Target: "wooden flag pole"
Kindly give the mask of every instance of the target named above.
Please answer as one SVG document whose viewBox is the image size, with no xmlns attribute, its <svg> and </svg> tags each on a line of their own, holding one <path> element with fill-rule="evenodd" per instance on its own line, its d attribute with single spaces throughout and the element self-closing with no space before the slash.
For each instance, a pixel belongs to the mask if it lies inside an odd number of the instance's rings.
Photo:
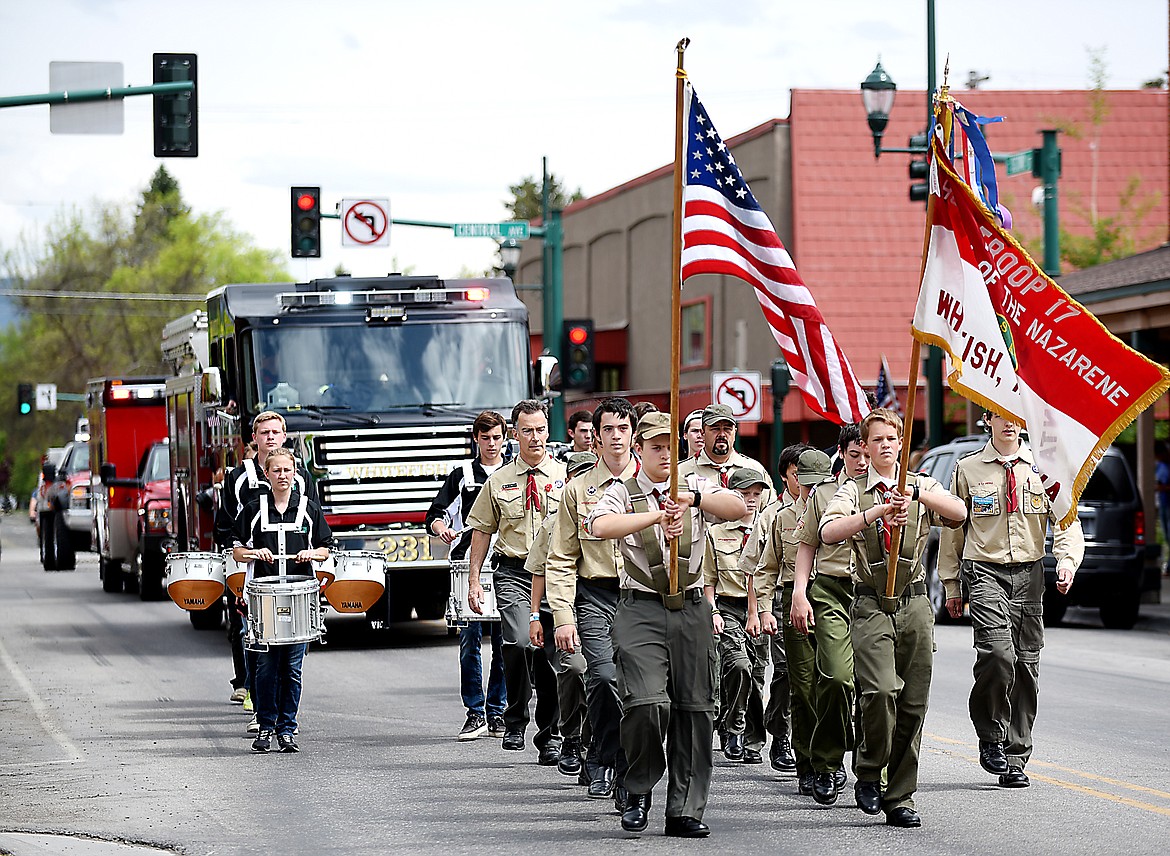
<svg viewBox="0 0 1170 856">
<path fill-rule="evenodd" d="M 678 502 L 678 472 L 677 468 L 679 445 L 679 397 L 681 350 L 681 264 L 682 242 L 682 175 L 684 153 L 683 134 L 684 121 L 683 110 L 685 95 L 686 75 L 684 69 L 684 53 L 690 41 L 684 36 L 677 44 L 674 184 L 673 191 L 671 311 L 671 333 L 670 446 L 670 476 L 669 493 L 672 501 Z M 676 595 L 679 590 L 678 567 L 678 539 L 670 539 L 669 544 L 669 594 Z"/>
</svg>

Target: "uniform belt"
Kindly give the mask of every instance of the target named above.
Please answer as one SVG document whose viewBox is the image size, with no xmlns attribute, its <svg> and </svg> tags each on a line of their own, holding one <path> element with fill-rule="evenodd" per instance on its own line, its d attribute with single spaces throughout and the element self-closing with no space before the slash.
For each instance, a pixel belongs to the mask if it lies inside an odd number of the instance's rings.
<svg viewBox="0 0 1170 856">
<path fill-rule="evenodd" d="M 517 558 L 506 557 L 498 553 L 492 555 L 490 563 L 493 569 L 502 567 L 510 570 L 525 571 L 525 560 Z"/>
<path fill-rule="evenodd" d="M 716 599 L 719 605 L 725 605 L 740 609 L 746 609 L 748 604 L 747 596 L 743 597 L 719 595 Z"/>
<path fill-rule="evenodd" d="M 646 600 L 662 602 L 663 595 L 655 592 L 651 592 L 633 589 L 621 589 L 622 598 L 626 600 Z M 687 590 L 683 593 L 684 599 L 698 604 L 703 598 L 703 593 L 702 589 L 697 587 L 692 589 Z"/>
<path fill-rule="evenodd" d="M 782 582 L 781 585 L 782 590 L 789 592 L 794 591 L 794 581 L 790 582 Z"/>
<path fill-rule="evenodd" d="M 617 577 L 607 578 L 608 577 L 593 578 L 588 578 L 580 577 L 579 582 L 589 587 L 603 590 L 609 592 L 618 592 L 620 589 L 620 583 Z"/>
<path fill-rule="evenodd" d="M 909 585 L 904 591 L 901 596 L 903 600 L 916 596 L 925 596 L 928 592 L 926 582 L 917 582 Z M 884 597 L 884 593 L 880 594 L 872 587 L 861 584 L 856 584 L 854 588 L 855 595 L 860 596 L 868 596 L 876 598 Z"/>
</svg>

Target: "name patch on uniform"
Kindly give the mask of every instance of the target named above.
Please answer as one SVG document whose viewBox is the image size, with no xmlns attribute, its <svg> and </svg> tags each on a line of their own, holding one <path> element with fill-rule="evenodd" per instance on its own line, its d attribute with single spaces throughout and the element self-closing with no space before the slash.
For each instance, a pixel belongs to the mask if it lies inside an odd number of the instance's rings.
<svg viewBox="0 0 1170 856">
<path fill-rule="evenodd" d="M 501 490 L 519 489 L 518 483 L 509 483 L 501 486 Z"/>
</svg>

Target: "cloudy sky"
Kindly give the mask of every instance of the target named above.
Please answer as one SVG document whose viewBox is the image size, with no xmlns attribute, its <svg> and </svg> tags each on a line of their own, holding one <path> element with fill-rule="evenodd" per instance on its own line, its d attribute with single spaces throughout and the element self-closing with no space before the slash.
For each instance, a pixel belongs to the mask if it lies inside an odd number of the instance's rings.
<svg viewBox="0 0 1170 856">
<path fill-rule="evenodd" d="M 674 45 L 684 34 L 693 40 L 686 61 L 692 80 L 724 137 L 788 113 L 791 88 L 856 88 L 878 59 L 902 89 L 922 89 L 926 82 L 924 0 L 723 0 L 596 0 L 488 3 L 465 0 L 366 0 L 360 4 L 311 0 L 191 0 L 170 4 L 153 0 L 0 0 L 0 96 L 48 92 L 50 61 L 122 62 L 126 84 L 150 84 L 152 52 L 194 52 L 199 61 L 200 157 L 157 161 L 152 157 L 150 97 L 125 100 L 125 131 L 121 136 L 50 135 L 48 106 L 0 109 L 0 252 L 42 237 L 45 225 L 64 208 L 91 209 L 95 199 L 131 205 L 161 162 L 176 176 L 189 203 L 200 212 L 222 211 L 235 228 L 288 257 L 290 185 L 319 183 L 326 206 L 351 196 L 389 197 L 392 218 L 491 223 L 504 218 L 508 184 L 540 172 L 542 155 L 568 184 L 592 195 L 666 163 L 672 158 Z M 989 88 L 1081 89 L 1088 85 L 1089 49 L 1104 49 L 1110 88 L 1134 88 L 1167 68 L 1167 0 L 1125 0 L 1103 15 L 1100 0 L 958 2 L 937 0 L 939 74 L 949 52 L 954 86 L 961 87 L 971 69 L 990 76 Z M 458 239 L 446 231 L 394 226 L 391 249 L 341 249 L 338 223 L 325 222 L 323 259 L 287 261 L 296 279 L 329 274 L 340 263 L 357 274 L 382 275 L 394 264 L 444 276 L 492 265 L 494 244 L 488 239 Z M 894 110 L 919 110 L 920 100 L 903 99 Z M 855 133 L 867 134 L 859 99 Z"/>
</svg>

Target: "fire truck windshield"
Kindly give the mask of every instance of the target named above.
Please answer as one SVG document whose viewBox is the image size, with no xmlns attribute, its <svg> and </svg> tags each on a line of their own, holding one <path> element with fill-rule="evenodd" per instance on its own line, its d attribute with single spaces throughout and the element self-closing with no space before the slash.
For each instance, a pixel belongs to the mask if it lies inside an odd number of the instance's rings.
<svg viewBox="0 0 1170 856">
<path fill-rule="evenodd" d="M 396 325 L 279 326 L 253 329 L 244 341 L 245 357 L 254 367 L 256 404 L 266 407 L 305 407 L 340 408 L 375 413 L 428 402 L 444 402 L 467 410 L 506 409 L 527 396 L 528 344 L 522 322 L 449 322 L 441 323 L 411 323 Z"/>
</svg>

